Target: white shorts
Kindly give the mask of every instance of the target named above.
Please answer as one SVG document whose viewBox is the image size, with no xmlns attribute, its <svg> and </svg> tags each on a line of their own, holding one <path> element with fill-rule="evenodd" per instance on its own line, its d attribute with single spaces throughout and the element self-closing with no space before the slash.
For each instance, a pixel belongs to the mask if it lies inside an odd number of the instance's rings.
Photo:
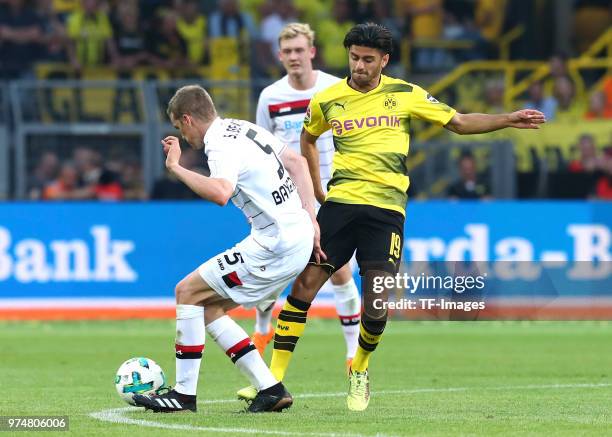
<svg viewBox="0 0 612 437">
<path fill-rule="evenodd" d="M 280 256 L 262 247 L 250 235 L 231 249 L 225 251 L 203 263 L 197 270 L 206 283 L 221 296 L 231 300 L 247 308 L 257 307 L 263 310 L 275 302 L 278 297 L 288 285 L 306 266 L 312 253 L 313 240 L 311 235 L 306 234 L 293 249 L 284 253 Z"/>
</svg>

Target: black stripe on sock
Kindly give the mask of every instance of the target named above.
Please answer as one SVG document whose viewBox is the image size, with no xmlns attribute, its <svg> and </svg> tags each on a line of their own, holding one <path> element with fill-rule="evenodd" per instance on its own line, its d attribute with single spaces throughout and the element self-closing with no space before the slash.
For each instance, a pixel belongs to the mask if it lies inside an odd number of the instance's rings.
<svg viewBox="0 0 612 437">
<path fill-rule="evenodd" d="M 297 341 L 298 343 L 299 337 L 297 336 L 288 336 L 277 334 L 275 334 L 274 341 L 274 349 L 283 350 L 293 352 L 295 348 Z"/>
<path fill-rule="evenodd" d="M 298 341 L 300 337 L 296 336 L 292 336 L 286 335 L 275 334 L 274 340 L 276 342 L 291 343 L 296 344 Z"/>
<path fill-rule="evenodd" d="M 180 352 L 182 353 L 177 352 L 176 354 L 176 358 L 179 359 L 201 359 L 202 357 L 202 353 L 200 352 Z"/>
<path fill-rule="evenodd" d="M 306 323 L 307 317 L 306 318 L 306 313 L 301 313 L 289 311 L 282 310 L 279 314 L 278 318 L 276 319 L 288 322 L 302 323 Z"/>
<path fill-rule="evenodd" d="M 255 346 L 251 343 L 250 344 L 246 346 L 230 356 L 231 362 L 235 363 L 242 357 L 248 353 L 254 350 L 256 350 Z"/>
<path fill-rule="evenodd" d="M 366 351 L 371 352 L 373 352 L 376 348 L 378 344 L 379 343 L 373 344 L 369 343 L 364 340 L 360 334 L 358 341 L 360 347 Z"/>
<path fill-rule="evenodd" d="M 294 307 L 302 311 L 307 312 L 311 305 L 311 304 L 298 299 L 288 294 L 287 298 L 287 302 L 293 306 Z"/>
<path fill-rule="evenodd" d="M 274 349 L 277 350 L 282 350 L 286 351 L 293 352 L 295 348 L 295 343 L 278 343 L 275 339 L 274 345 Z"/>
<path fill-rule="evenodd" d="M 361 322 L 358 320 L 348 320 L 340 319 L 340 322 L 342 326 L 352 326 L 357 325 Z"/>
<path fill-rule="evenodd" d="M 361 324 L 363 328 L 368 334 L 372 336 L 376 336 L 381 335 L 384 331 L 386 324 L 386 320 L 377 321 L 367 320 L 362 319 Z"/>
</svg>

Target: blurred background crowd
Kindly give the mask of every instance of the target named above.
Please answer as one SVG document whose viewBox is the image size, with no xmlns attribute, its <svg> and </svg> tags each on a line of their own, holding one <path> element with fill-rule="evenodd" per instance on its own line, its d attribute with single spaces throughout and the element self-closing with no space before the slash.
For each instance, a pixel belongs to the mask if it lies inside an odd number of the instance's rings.
<svg viewBox="0 0 612 437">
<path fill-rule="evenodd" d="M 555 130 L 543 140 L 512 138 L 516 161 L 506 164 L 515 167 L 513 197 L 584 198 L 612 199 L 612 23 L 612 1 L 606 0 L 193 0 L 0 0 L 0 82 L 57 79 L 107 79 L 110 70 L 114 79 L 157 80 L 183 78 L 233 79 L 250 82 L 249 100 L 256 101 L 260 89 L 285 74 L 276 57 L 278 32 L 291 21 L 307 21 L 316 32 L 316 67 L 343 77 L 347 74 L 347 58 L 342 43 L 345 32 L 358 22 L 371 21 L 386 25 L 394 34 L 397 46 L 386 73 L 431 88 L 435 96 L 462 111 L 501 112 L 526 107 L 543 110 Z M 78 137 L 30 145 L 27 151 L 27 198 L 49 200 L 88 199 L 113 200 L 194 199 L 189 190 L 165 174 L 150 184 L 144 183 L 142 151 L 110 141 L 84 141 Z M 476 199 L 493 197 L 489 160 L 471 145 L 456 142 L 450 146 L 453 168 L 441 169 L 443 181 L 436 192 L 422 190 L 426 180 L 414 179 L 413 195 Z M 426 144 L 444 137 L 415 122 L 412 142 Z M 206 165 L 195 151 L 184 153 L 184 164 L 205 173 Z M 12 112 L 6 95 L 7 111 L 0 121 L 11 131 L 20 121 Z M 75 122 L 55 116 L 37 115 L 37 123 Z M 227 114 L 253 118 L 253 106 Z M 19 154 L 9 145 L 8 159 Z M 115 112 L 108 117 L 114 122 L 122 122 Z M 7 197 L 19 197 L 11 187 Z M 26 93 L 23 100 L 38 101 Z"/>
</svg>

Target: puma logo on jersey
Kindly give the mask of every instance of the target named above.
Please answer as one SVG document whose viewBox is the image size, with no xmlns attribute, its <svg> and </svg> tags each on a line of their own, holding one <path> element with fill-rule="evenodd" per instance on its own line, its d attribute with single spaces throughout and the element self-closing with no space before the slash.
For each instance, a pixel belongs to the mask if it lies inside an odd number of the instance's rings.
<svg viewBox="0 0 612 437">
<path fill-rule="evenodd" d="M 342 110 L 346 110 L 345 106 L 346 104 L 346 102 L 342 103 L 343 104 L 336 102 L 334 102 L 334 106 L 338 106 L 342 108 Z"/>
</svg>

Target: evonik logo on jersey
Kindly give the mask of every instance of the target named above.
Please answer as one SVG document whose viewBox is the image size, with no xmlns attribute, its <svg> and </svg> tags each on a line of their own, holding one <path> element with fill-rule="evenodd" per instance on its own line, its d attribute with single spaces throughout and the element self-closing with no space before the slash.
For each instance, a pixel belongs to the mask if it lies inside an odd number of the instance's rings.
<svg viewBox="0 0 612 437">
<path fill-rule="evenodd" d="M 380 127 L 385 126 L 400 129 L 400 118 L 397 116 L 392 116 L 382 115 L 377 117 L 375 116 L 364 117 L 353 119 L 349 119 L 342 121 L 342 122 L 336 119 L 332 119 L 330 123 L 335 135 L 339 136 L 346 132 L 356 129 Z"/>
</svg>

